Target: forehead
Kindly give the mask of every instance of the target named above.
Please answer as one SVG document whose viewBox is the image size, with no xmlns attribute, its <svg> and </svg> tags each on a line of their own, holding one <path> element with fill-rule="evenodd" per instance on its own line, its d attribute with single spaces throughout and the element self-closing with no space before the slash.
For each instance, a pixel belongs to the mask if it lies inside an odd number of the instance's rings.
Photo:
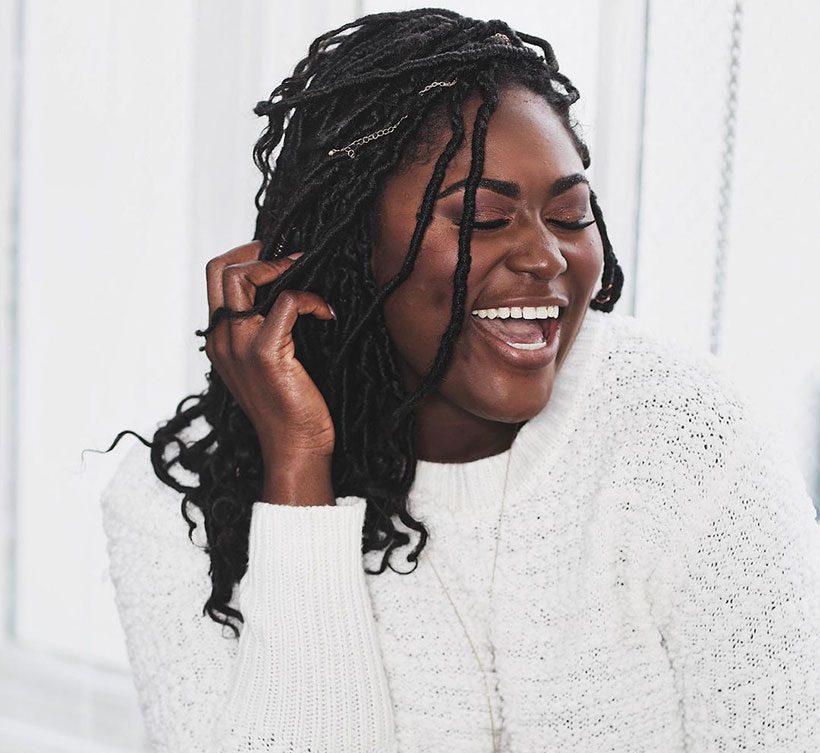
<svg viewBox="0 0 820 753">
<path fill-rule="evenodd" d="M 584 171 L 583 164 L 570 135 L 558 115 L 541 95 L 522 87 L 516 86 L 501 90 L 497 109 L 491 115 L 487 129 L 484 154 L 483 176 L 516 181 L 526 189 L 527 185 L 545 185 L 564 175 Z M 451 136 L 450 127 L 445 127 L 428 149 L 423 160 L 416 161 L 387 183 L 384 199 L 422 193 L 430 178 L 432 167 Z M 466 101 L 463 110 L 465 133 L 462 146 L 449 164 L 443 184 L 467 177 L 470 168 L 472 135 L 475 117 L 482 100 L 476 93 Z"/>
</svg>

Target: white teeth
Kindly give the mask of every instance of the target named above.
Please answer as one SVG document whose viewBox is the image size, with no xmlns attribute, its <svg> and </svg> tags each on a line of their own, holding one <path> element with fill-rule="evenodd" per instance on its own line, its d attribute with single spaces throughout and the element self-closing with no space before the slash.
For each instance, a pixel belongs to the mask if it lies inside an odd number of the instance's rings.
<svg viewBox="0 0 820 753">
<path fill-rule="evenodd" d="M 523 343 L 507 342 L 507 344 L 517 349 L 530 350 L 541 349 L 547 346 L 547 341 L 540 341 L 542 342 L 530 343 Z"/>
<path fill-rule="evenodd" d="M 557 318 L 559 315 L 559 308 L 556 304 L 555 306 L 521 307 L 503 307 L 487 309 L 473 310 L 472 314 L 481 318 L 496 319 L 494 318 L 505 319 L 509 318 L 518 319 L 538 319 Z"/>
</svg>

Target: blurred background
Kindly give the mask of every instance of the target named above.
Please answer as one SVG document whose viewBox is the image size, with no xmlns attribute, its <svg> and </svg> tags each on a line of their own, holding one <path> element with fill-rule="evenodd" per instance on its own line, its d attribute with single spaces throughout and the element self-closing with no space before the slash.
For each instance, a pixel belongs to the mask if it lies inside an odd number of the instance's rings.
<svg viewBox="0 0 820 753">
<path fill-rule="evenodd" d="M 0 643 L 0 751 L 19 753 L 116 753 L 146 749 L 107 567 L 98 495 L 135 438 L 127 436 L 111 455 L 80 454 L 83 448 L 107 449 L 118 430 L 131 427 L 148 438 L 184 395 L 204 389 L 208 362 L 193 331 L 207 324 L 204 263 L 210 258 L 252 238 L 257 177 L 250 151 L 264 123 L 251 110 L 290 72 L 316 35 L 366 13 L 425 6 L 374 0 L 233 0 L 75 0 L 0 0 Z M 774 5 L 760 0 L 539 0 L 497 3 L 478 1 L 440 4 L 477 18 L 503 18 L 515 28 L 546 38 L 582 96 L 574 111 L 593 155 L 589 176 L 599 197 L 627 283 L 616 310 L 630 313 L 688 346 L 717 355 L 800 465 L 815 504 L 820 500 L 820 296 L 820 247 L 817 226 L 820 184 L 816 71 L 820 70 L 820 4 L 805 0 Z"/>
</svg>

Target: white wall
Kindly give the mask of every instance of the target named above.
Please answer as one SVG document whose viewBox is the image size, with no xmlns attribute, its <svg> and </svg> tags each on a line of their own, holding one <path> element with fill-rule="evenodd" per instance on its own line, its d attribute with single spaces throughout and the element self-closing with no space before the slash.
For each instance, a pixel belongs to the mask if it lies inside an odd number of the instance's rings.
<svg viewBox="0 0 820 753">
<path fill-rule="evenodd" d="M 18 7 L 12 3 L 0 3 L 0 72 L 0 113 L 0 142 L 0 482 L 3 490 L 0 494 L 0 563 L 0 629 L 6 632 L 10 631 L 13 573 L 8 564 L 14 556 L 13 543 L 14 518 L 12 505 L 4 503 L 9 497 L 12 469 L 15 463 L 15 445 L 13 439 L 13 370 L 10 365 L 14 357 L 13 334 L 15 326 L 14 281 L 15 276 L 16 220 L 15 180 L 17 155 L 17 97 L 18 72 L 16 62 L 16 53 L 18 30 Z"/>
<path fill-rule="evenodd" d="M 750 401 L 799 462 L 816 505 L 820 506 L 820 347 L 813 323 L 820 321 L 820 298 L 816 295 L 820 263 L 816 208 L 820 202 L 820 146 L 814 130 L 820 111 L 815 95 L 815 73 L 820 67 L 820 50 L 814 42 L 820 34 L 820 5 L 803 1 L 774 6 L 761 0 L 745 0 L 739 18 L 739 61 L 732 178 L 727 228 L 725 282 L 716 286 L 720 192 L 725 144 L 733 2 L 668 0 L 650 4 L 645 127 L 643 152 L 636 315 L 687 346 L 707 351 L 712 339 L 713 313 L 720 322 L 715 350 Z"/>
<path fill-rule="evenodd" d="M 636 314 L 693 347 L 709 349 L 713 264 L 717 240 L 718 200 L 731 14 L 731 3 L 726 0 L 714 2 L 672 0 L 651 3 L 648 24 L 647 72 L 638 257 Z"/>
<path fill-rule="evenodd" d="M 18 522 L 16 636 L 23 645 L 98 660 L 121 659 L 122 652 L 110 606 L 104 601 L 102 544 L 97 488 L 110 471 L 112 459 L 91 455 L 84 468 L 79 457 L 83 447 L 107 447 L 116 431 L 129 425 L 145 433 L 185 387 L 185 351 L 192 345 L 177 322 L 188 301 L 190 216 L 188 196 L 191 149 L 194 22 L 193 2 L 164 5 L 162 24 L 141 5 L 97 1 L 81 14 L 70 4 L 31 2 L 25 4 L 20 243 L 19 331 Z"/>
<path fill-rule="evenodd" d="M 800 462 L 816 504 L 820 507 L 820 338 L 816 330 L 820 319 L 820 232 L 817 221 L 820 204 L 820 143 L 817 136 L 820 105 L 816 96 L 816 74 L 820 69 L 820 3 L 788 3 L 779 5 L 776 13 L 762 0 L 749 2 L 745 9 L 739 104 L 735 183 L 732 205 L 725 318 L 725 343 L 720 356 L 760 406 L 773 427 L 782 432 Z"/>
</svg>

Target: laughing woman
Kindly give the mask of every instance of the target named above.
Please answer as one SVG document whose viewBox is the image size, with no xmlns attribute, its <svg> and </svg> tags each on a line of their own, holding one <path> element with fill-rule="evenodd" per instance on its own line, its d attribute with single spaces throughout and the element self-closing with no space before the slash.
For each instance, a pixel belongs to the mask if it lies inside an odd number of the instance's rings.
<svg viewBox="0 0 820 753">
<path fill-rule="evenodd" d="M 817 751 L 820 747 L 820 546 L 812 503 L 793 460 L 769 436 L 715 358 L 671 343 L 630 316 L 613 311 L 624 281 L 586 172 L 591 158 L 569 114 L 579 92 L 561 71 L 548 43 L 496 21 L 480 22 L 443 9 L 371 15 L 317 37 L 307 56 L 255 111 L 269 122 L 253 153 L 263 175 L 254 240 L 216 257 L 207 265 L 208 327 L 201 331 L 212 367 L 205 392 L 185 398 L 152 437 L 130 450 L 102 497 L 111 573 L 142 712 L 155 750 L 171 752 L 452 753 Z"/>
</svg>

